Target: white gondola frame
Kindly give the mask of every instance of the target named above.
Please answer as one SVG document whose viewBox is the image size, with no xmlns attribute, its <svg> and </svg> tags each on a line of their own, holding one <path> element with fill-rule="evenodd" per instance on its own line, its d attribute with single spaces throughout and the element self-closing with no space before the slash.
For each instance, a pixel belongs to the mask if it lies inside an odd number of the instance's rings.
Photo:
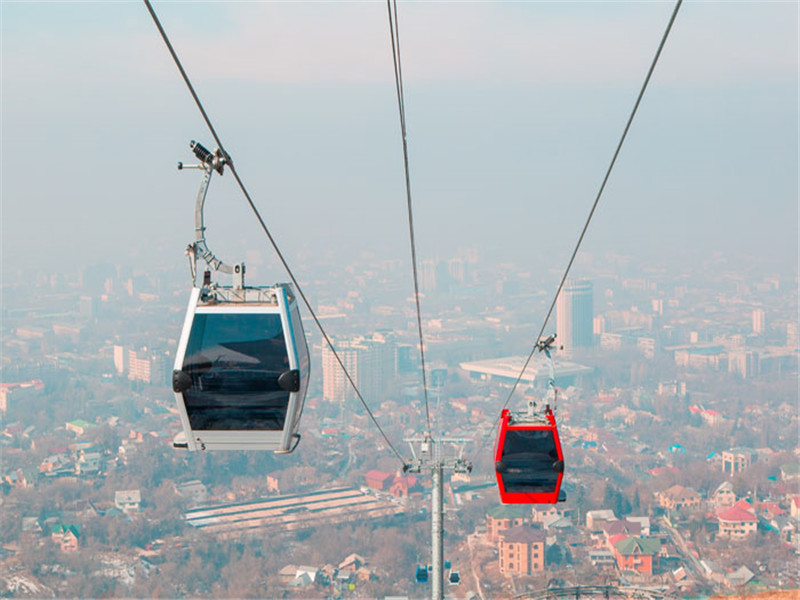
<svg viewBox="0 0 800 600">
<path fill-rule="evenodd" d="M 301 365 L 298 343 L 306 344 L 296 300 L 288 296 L 286 283 L 273 286 L 275 302 L 203 302 L 201 296 L 203 289 L 196 287 L 192 288 L 174 365 L 175 372 L 182 370 L 195 315 L 200 314 L 278 314 L 281 318 L 281 323 L 290 369 L 300 371 L 300 390 L 290 393 L 283 430 L 193 430 L 190 421 L 182 392 L 174 392 L 184 434 L 175 439 L 175 446 L 184 446 L 192 451 L 201 450 L 270 450 L 280 453 L 291 452 L 298 438 L 297 431 L 307 389 L 308 376 L 308 346 L 303 347 L 306 365 Z M 293 318 L 300 328 L 299 336 L 292 322 Z"/>
</svg>

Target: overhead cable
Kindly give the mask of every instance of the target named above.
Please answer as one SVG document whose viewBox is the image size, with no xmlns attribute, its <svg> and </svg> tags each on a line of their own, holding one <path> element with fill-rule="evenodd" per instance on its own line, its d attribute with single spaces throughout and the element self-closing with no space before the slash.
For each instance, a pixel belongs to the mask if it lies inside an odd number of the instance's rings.
<svg viewBox="0 0 800 600">
<path fill-rule="evenodd" d="M 400 44 L 396 0 L 387 0 L 387 4 L 393 60 L 401 133 L 403 153 L 407 207 L 411 251 L 417 322 L 424 398 L 428 433 L 432 432 L 425 359 L 425 347 L 422 328 L 418 271 L 412 205 L 406 122 L 404 103 L 404 95 L 400 51 Z"/>
<path fill-rule="evenodd" d="M 254 203 L 224 146 L 204 108 L 149 0 L 143 0 L 169 51 L 220 151 L 226 159 L 229 168 L 262 229 L 300 296 L 328 346 L 370 418 L 391 450 L 405 467 L 406 461 L 391 442 L 363 397 L 354 380 L 348 371 L 302 289 L 299 283 Z"/>
<path fill-rule="evenodd" d="M 534 341 L 533 346 L 500 412 L 507 407 L 536 351 L 540 349 L 540 342 L 575 259 L 590 224 L 633 121 L 671 30 L 683 0 L 677 0 L 674 8 L 644 81 L 607 170 L 590 211 L 549 308 L 540 330 Z M 481 447 L 485 446 L 486 441 L 497 426 L 501 416 L 498 416 L 484 440 Z"/>
</svg>

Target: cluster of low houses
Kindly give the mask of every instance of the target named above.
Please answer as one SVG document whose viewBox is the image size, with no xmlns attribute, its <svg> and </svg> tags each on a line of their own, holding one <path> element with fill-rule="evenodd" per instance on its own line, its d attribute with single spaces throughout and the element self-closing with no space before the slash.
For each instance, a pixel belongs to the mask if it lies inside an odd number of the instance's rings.
<svg viewBox="0 0 800 600">
<path fill-rule="evenodd" d="M 36 517 L 23 517 L 21 525 L 21 542 L 26 543 L 41 543 L 45 538 L 45 533 L 62 552 L 77 552 L 82 542 L 81 524 L 65 523 L 55 516 L 42 520 Z M 100 516 L 112 516 L 116 514 L 129 515 L 141 511 L 141 490 L 135 490 L 122 490 L 115 492 L 114 504 L 110 508 L 103 510 L 90 503 L 91 508 Z"/>
<path fill-rule="evenodd" d="M 144 433 L 131 430 L 128 437 L 123 439 L 116 456 L 112 457 L 99 446 L 88 440 L 80 440 L 62 446 L 50 448 L 50 454 L 39 463 L 38 467 L 18 469 L 1 474 L 0 481 L 13 487 L 25 488 L 35 486 L 40 478 L 49 479 L 65 477 L 79 477 L 90 478 L 104 475 L 110 464 L 119 463 L 124 465 L 127 461 L 127 456 L 135 446 L 142 443 L 144 439 Z M 80 419 L 66 423 L 66 429 L 79 436 L 97 426 Z M 5 428 L 14 430 L 15 426 Z"/>
<path fill-rule="evenodd" d="M 552 506 L 502 505 L 489 510 L 486 517 L 486 539 L 497 547 L 500 572 L 506 575 L 526 576 L 544 571 L 547 566 L 547 548 L 575 530 L 569 509 Z M 735 541 L 744 540 L 759 529 L 774 532 L 784 542 L 797 542 L 799 536 L 795 532 L 800 523 L 800 496 L 791 496 L 787 510 L 774 501 L 751 502 L 747 499 L 738 499 L 730 482 L 723 482 L 705 502 L 696 491 L 677 484 L 655 495 L 661 509 L 672 511 L 705 511 L 704 516 L 718 523 L 718 535 Z M 612 510 L 593 510 L 586 513 L 586 527 L 593 542 L 587 552 L 589 560 L 599 569 L 609 568 L 645 576 L 657 575 L 662 572 L 670 550 L 663 537 L 652 534 L 650 519 L 646 516 L 618 518 Z M 734 573 L 726 573 L 721 577 L 728 586 L 748 577 L 747 570 L 740 569 Z M 678 569 L 673 573 L 675 579 L 687 578 L 686 570 Z"/>
<path fill-rule="evenodd" d="M 497 544 L 500 572 L 506 575 L 532 575 L 545 570 L 547 563 L 547 547 L 554 544 L 562 536 L 575 530 L 569 510 L 550 506 L 503 505 L 490 510 L 486 518 L 486 536 L 489 543 Z M 659 538 L 650 538 L 650 522 L 648 517 L 631 517 L 619 520 L 611 510 L 587 511 L 586 526 L 591 534 L 593 546 L 589 553 L 590 560 L 599 568 L 616 566 L 621 570 L 651 575 L 658 570 L 661 545 Z"/>
<path fill-rule="evenodd" d="M 352 553 L 342 560 L 337 566 L 333 564 L 327 564 L 321 567 L 287 565 L 280 570 L 278 575 L 281 583 L 290 589 L 304 588 L 312 585 L 322 587 L 346 587 L 352 590 L 358 582 L 364 582 L 377 579 L 377 575 L 368 565 L 366 559 L 356 553 Z"/>
<path fill-rule="evenodd" d="M 774 532 L 782 542 L 791 543 L 796 545 L 800 543 L 800 496 L 796 495 L 789 496 L 783 499 L 785 508 L 773 500 L 754 500 L 750 498 L 737 498 L 731 483 L 726 481 L 719 485 L 706 502 L 695 490 L 679 485 L 675 485 L 657 495 L 658 504 L 665 509 L 681 511 L 705 511 L 705 515 L 708 520 L 718 522 L 717 535 L 734 540 L 743 540 L 760 529 Z"/>
<path fill-rule="evenodd" d="M 365 474 L 365 483 L 366 487 L 378 491 L 387 493 L 397 498 L 422 497 L 423 487 L 419 478 L 412 475 L 402 475 L 376 470 L 371 470 Z"/>
</svg>

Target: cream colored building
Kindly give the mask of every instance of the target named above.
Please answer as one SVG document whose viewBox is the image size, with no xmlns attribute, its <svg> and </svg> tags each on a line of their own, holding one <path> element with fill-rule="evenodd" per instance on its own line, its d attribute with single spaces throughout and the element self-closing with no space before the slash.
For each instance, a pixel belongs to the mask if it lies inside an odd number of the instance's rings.
<svg viewBox="0 0 800 600">
<path fill-rule="evenodd" d="M 738 506 L 733 506 L 718 515 L 719 528 L 719 537 L 729 537 L 733 539 L 742 539 L 756 532 L 758 519 L 753 513 Z"/>
</svg>

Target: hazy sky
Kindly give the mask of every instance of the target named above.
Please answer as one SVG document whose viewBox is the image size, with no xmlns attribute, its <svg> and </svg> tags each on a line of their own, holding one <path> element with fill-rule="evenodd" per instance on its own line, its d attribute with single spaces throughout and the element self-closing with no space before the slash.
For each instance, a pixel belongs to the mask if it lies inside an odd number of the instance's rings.
<svg viewBox="0 0 800 600">
<path fill-rule="evenodd" d="M 673 2 L 401 2 L 399 8 L 413 194 L 419 255 L 449 257 L 460 247 L 478 247 L 495 260 L 524 262 L 527 255 L 542 254 L 560 268 L 588 212 L 673 7 Z M 197 172 L 177 172 L 176 161 L 190 162 L 189 139 L 214 144 L 142 3 L 17 3 L 2 1 L 2 259 L 5 272 L 46 265 L 69 270 L 88 262 L 127 262 L 135 253 L 144 267 L 184 263 L 183 249 L 192 239 Z M 291 263 L 313 265 L 320 255 L 347 260 L 365 250 L 384 258 L 408 258 L 401 149 L 385 2 L 322 2 L 218 3 L 154 2 L 159 15 L 237 167 Z M 668 262 L 712 249 L 763 255 L 765 271 L 796 267 L 798 234 L 798 4 L 794 2 L 687 2 L 682 8 L 585 243 L 586 252 L 632 254 Z M 212 182 L 207 215 L 209 245 L 230 262 L 253 250 L 272 255 L 229 174 Z"/>
</svg>

